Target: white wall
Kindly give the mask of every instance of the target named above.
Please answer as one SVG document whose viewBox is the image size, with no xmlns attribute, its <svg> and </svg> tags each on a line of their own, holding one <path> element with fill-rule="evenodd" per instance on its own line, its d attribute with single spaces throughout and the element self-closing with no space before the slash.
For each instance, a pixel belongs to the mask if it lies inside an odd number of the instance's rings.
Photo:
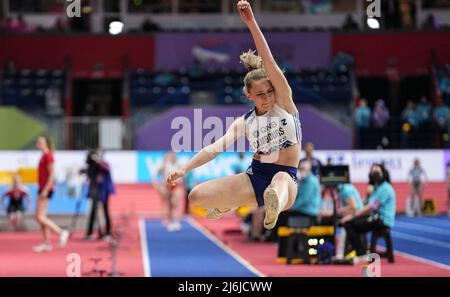
<svg viewBox="0 0 450 297">
<path fill-rule="evenodd" d="M 408 175 L 409 171 L 412 167 L 414 159 L 418 158 L 421 162 L 422 167 L 428 175 L 429 181 L 440 182 L 445 180 L 445 170 L 444 151 L 436 150 L 419 150 L 415 151 L 394 150 L 390 151 L 318 151 L 314 154 L 324 163 L 330 157 L 333 164 L 348 164 L 350 167 L 350 177 L 353 182 L 368 182 L 368 173 L 372 164 L 383 162 L 390 173 L 391 180 L 394 182 L 404 182 L 408 180 Z"/>
</svg>

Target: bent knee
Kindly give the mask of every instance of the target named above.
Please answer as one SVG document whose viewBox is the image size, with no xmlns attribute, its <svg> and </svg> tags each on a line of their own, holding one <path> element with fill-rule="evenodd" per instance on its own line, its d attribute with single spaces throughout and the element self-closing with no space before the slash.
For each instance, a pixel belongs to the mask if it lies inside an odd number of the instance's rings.
<svg viewBox="0 0 450 297">
<path fill-rule="evenodd" d="M 45 216 L 41 215 L 36 215 L 35 218 L 36 221 L 41 224 L 44 222 L 45 218 Z"/>
<path fill-rule="evenodd" d="M 195 206 L 199 206 L 201 203 L 201 196 L 200 192 L 198 188 L 198 186 L 195 186 L 190 192 L 188 196 L 188 199 L 191 205 Z"/>
<path fill-rule="evenodd" d="M 287 172 L 281 171 L 279 172 L 277 172 L 274 176 L 274 178 L 284 178 L 291 179 L 291 174 L 290 176 Z"/>
<path fill-rule="evenodd" d="M 288 173 L 284 172 L 278 172 L 273 176 L 272 181 L 278 181 L 285 180 L 283 181 L 292 180 L 291 174 L 290 176 Z"/>
</svg>

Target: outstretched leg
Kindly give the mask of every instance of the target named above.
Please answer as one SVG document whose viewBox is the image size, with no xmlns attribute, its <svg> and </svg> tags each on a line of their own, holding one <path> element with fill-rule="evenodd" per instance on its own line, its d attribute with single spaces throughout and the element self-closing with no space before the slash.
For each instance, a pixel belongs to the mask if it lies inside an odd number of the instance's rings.
<svg viewBox="0 0 450 297">
<path fill-rule="evenodd" d="M 36 220 L 41 226 L 45 227 L 44 230 L 44 238 L 46 243 L 50 243 L 50 231 L 52 231 L 59 235 L 63 232 L 63 230 L 51 220 L 47 217 L 48 199 L 46 198 L 38 198 L 37 205 Z"/>
<path fill-rule="evenodd" d="M 281 212 L 290 208 L 293 204 L 296 198 L 297 192 L 297 186 L 290 175 L 284 172 L 278 172 L 272 179 L 271 183 L 264 192 L 264 200 L 266 211 L 264 222 L 264 227 L 267 229 L 273 229 L 276 224 L 278 217 Z"/>
<path fill-rule="evenodd" d="M 245 173 L 235 175 L 208 181 L 198 185 L 189 193 L 189 200 L 191 205 L 201 207 L 207 209 L 216 209 L 220 211 L 223 211 L 236 208 L 244 205 L 251 206 L 255 206 L 257 205 L 254 191 L 249 178 Z"/>
</svg>

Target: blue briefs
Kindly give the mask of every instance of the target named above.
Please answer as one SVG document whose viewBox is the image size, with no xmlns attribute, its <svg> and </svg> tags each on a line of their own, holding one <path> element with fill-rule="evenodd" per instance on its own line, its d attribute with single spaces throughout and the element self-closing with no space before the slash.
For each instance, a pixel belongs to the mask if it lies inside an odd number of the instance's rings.
<svg viewBox="0 0 450 297">
<path fill-rule="evenodd" d="M 264 206 L 264 200 L 263 195 L 265 190 L 271 183 L 272 179 L 276 173 L 281 172 L 285 172 L 290 175 L 295 183 L 297 183 L 297 168 L 295 167 L 286 166 L 269 163 L 261 163 L 260 161 L 253 159 L 252 163 L 246 172 L 250 179 L 254 190 L 258 206 Z"/>
</svg>

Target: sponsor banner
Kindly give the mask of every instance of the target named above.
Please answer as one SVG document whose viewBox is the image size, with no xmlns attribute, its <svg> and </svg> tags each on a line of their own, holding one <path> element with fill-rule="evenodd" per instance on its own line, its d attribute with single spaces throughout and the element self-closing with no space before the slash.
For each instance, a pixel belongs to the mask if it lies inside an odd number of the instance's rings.
<svg viewBox="0 0 450 297">
<path fill-rule="evenodd" d="M 420 160 L 423 168 L 427 174 L 430 182 L 441 182 L 446 180 L 445 169 L 446 163 L 450 161 L 450 151 L 437 150 L 403 151 L 399 150 L 385 151 L 324 151 L 314 151 L 314 156 L 319 159 L 325 165 L 328 161 L 334 164 L 349 164 L 352 182 L 368 182 L 368 173 L 372 164 L 383 162 L 389 171 L 393 182 L 407 182 L 408 174 L 416 157 Z M 165 151 L 111 151 L 105 153 L 105 158 L 110 165 L 114 181 L 118 183 L 145 183 L 152 182 L 156 176 L 159 181 L 161 177 L 156 175 L 157 170 L 161 166 Z M 196 182 L 200 182 L 231 175 L 248 167 L 251 162 L 252 153 L 246 153 L 241 165 L 237 152 L 224 152 L 215 159 L 193 171 L 193 177 Z M 42 153 L 35 151 L 2 151 L 0 155 L 0 172 L 16 172 L 22 168 L 36 168 Z M 56 182 L 64 183 L 69 172 L 75 169 L 77 170 L 85 166 L 86 151 L 56 151 L 55 156 Z M 182 152 L 177 155 L 178 164 L 183 165 L 194 156 L 194 152 Z"/>
<path fill-rule="evenodd" d="M 113 180 L 117 183 L 137 183 L 137 172 L 136 151 L 126 151 L 118 152 L 112 151 L 105 153 L 105 160 L 110 164 Z M 0 171 L 5 172 L 16 172 L 22 168 L 37 168 L 41 154 L 39 151 L 4 151 L 0 153 Z M 87 153 L 86 151 L 57 151 L 54 153 L 55 163 L 55 179 L 57 183 L 64 183 L 68 174 L 74 170 L 78 170 L 87 165 L 85 164 Z"/>
<path fill-rule="evenodd" d="M 105 154 L 105 160 L 109 163 L 111 170 L 113 179 L 115 183 L 137 183 L 138 180 L 137 175 L 138 172 L 137 167 L 137 153 L 134 151 L 114 151 L 108 152 L 108 150 Z"/>
<path fill-rule="evenodd" d="M 447 175 L 447 164 L 449 164 L 450 166 L 450 150 L 445 150 L 444 153 L 444 158 L 443 169 L 444 167 L 443 174 L 445 178 Z"/>
<path fill-rule="evenodd" d="M 445 175 L 442 169 L 444 165 L 444 151 L 438 150 L 418 150 L 416 151 L 394 150 L 388 151 L 316 151 L 314 156 L 321 160 L 324 165 L 328 160 L 333 164 L 348 164 L 350 167 L 350 173 L 352 182 L 367 182 L 370 168 L 373 163 L 384 163 L 390 174 L 392 182 L 404 182 L 408 181 L 408 175 L 413 163 L 416 158 L 420 160 L 422 166 L 428 177 L 429 181 L 438 182 L 445 180 Z"/>
<path fill-rule="evenodd" d="M 389 172 L 393 182 L 404 182 L 408 181 L 408 175 L 414 161 L 417 157 L 421 162 L 422 166 L 428 176 L 429 181 L 434 182 L 439 182 L 445 180 L 445 175 L 442 169 L 444 162 L 444 152 L 437 150 L 405 151 L 394 150 L 392 151 L 317 151 L 313 154 L 325 165 L 328 161 L 332 164 L 348 164 L 350 167 L 350 173 L 352 182 L 368 182 L 368 173 L 373 163 L 384 163 Z M 226 152 L 221 154 L 215 159 L 208 163 L 196 169 L 194 173 L 194 180 L 199 182 L 207 180 L 226 176 L 234 174 L 234 169 L 237 165 L 239 161 L 237 153 L 230 153 Z M 165 152 L 138 152 L 138 182 L 150 182 L 161 165 Z M 194 156 L 194 153 L 179 153 L 177 159 L 179 164 L 184 165 L 190 158 Z M 251 162 L 251 154 L 247 153 L 244 160 L 245 166 L 249 166 Z M 157 177 L 158 180 L 162 177 Z"/>
<path fill-rule="evenodd" d="M 85 214 L 88 208 L 87 205 L 88 200 L 83 198 L 87 197 L 88 188 L 86 184 L 82 188 L 77 189 L 76 196 L 73 195 L 74 192 L 69 191 L 69 187 L 65 184 L 56 184 L 55 186 L 54 195 L 49 202 L 48 207 L 48 213 L 53 214 L 75 214 L 78 210 L 80 214 Z M 38 194 L 38 188 L 37 184 L 26 184 L 25 186 L 28 191 L 30 195 L 31 204 L 26 206 L 25 213 L 31 214 L 35 211 Z M 4 193 L 10 188 L 10 184 L 0 184 L 0 194 Z M 81 199 L 79 203 L 81 203 L 78 206 L 78 199 Z"/>
<path fill-rule="evenodd" d="M 157 69 L 161 69 L 176 70 L 189 67 L 195 62 L 199 63 L 206 68 L 215 68 L 219 69 L 224 67 L 245 70 L 239 61 L 239 55 L 243 52 L 255 48 L 252 38 L 249 32 L 219 33 L 180 33 L 164 32 L 155 35 L 155 44 L 156 50 L 155 65 Z M 266 34 L 267 40 L 271 47 L 272 51 L 277 54 L 276 58 L 279 64 L 283 66 L 310 68 L 328 67 L 331 50 L 331 34 L 327 32 L 270 32 Z M 295 40 L 299 42 L 292 42 Z"/>
<path fill-rule="evenodd" d="M 247 169 L 251 162 L 251 153 L 246 153 L 242 165 L 237 153 L 227 152 L 222 153 L 213 160 L 202 166 L 194 170 L 192 178 L 196 182 L 202 182 L 207 180 L 219 178 L 235 174 L 241 168 Z M 137 156 L 138 164 L 138 182 L 145 183 L 157 181 L 156 182 L 161 181 L 163 177 L 157 173 L 162 164 L 164 156 L 167 152 L 161 151 L 156 152 L 138 152 Z M 177 154 L 177 163 L 181 166 L 185 165 L 196 153 L 191 152 L 183 152 Z"/>
</svg>

